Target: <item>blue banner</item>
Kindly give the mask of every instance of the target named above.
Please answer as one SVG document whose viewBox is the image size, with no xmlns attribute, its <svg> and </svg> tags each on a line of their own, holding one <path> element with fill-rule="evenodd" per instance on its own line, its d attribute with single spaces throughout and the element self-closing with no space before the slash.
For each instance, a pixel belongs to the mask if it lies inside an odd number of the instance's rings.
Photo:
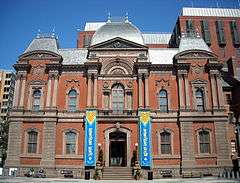
<svg viewBox="0 0 240 183">
<path fill-rule="evenodd" d="M 96 140 L 97 142 L 96 135 L 96 125 L 97 127 L 96 114 L 97 114 L 96 110 L 92 109 L 88 109 L 86 112 L 85 125 L 85 149 L 84 156 L 85 166 L 95 166 L 96 164 Z"/>
<path fill-rule="evenodd" d="M 151 142 L 151 124 L 150 111 L 144 110 L 140 110 L 142 111 L 139 111 L 139 131 L 140 144 L 139 148 L 140 152 L 140 165 L 146 167 L 151 167 L 152 163 L 152 159 Z"/>
</svg>

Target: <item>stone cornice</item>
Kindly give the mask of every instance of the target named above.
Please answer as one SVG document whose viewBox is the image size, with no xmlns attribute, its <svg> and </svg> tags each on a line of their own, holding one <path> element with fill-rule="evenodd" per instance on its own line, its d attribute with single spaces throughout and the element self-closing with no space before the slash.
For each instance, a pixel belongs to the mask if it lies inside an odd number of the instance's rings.
<svg viewBox="0 0 240 183">
<path fill-rule="evenodd" d="M 173 68 L 173 64 L 152 64 L 150 68 L 151 71 L 172 71 L 174 67 Z"/>
<path fill-rule="evenodd" d="M 17 71 L 29 71 L 31 67 L 31 65 L 25 62 L 26 63 L 18 63 L 13 65 L 14 69 Z"/>
<path fill-rule="evenodd" d="M 207 63 L 205 67 L 207 71 L 214 70 L 219 70 L 220 71 L 222 69 L 223 65 L 222 63 Z"/>
</svg>

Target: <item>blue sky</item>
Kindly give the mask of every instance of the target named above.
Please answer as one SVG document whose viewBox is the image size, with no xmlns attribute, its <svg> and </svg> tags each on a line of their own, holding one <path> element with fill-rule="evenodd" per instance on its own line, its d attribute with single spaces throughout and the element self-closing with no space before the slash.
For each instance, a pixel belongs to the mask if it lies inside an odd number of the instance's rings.
<svg viewBox="0 0 240 183">
<path fill-rule="evenodd" d="M 77 29 L 83 30 L 85 22 L 98 21 L 106 21 L 108 13 L 109 11 L 112 16 L 124 16 L 126 12 L 128 12 L 130 21 L 136 25 L 142 32 L 171 32 L 182 7 L 211 7 L 239 8 L 239 0 L 0 0 L 0 69 L 12 69 L 12 65 L 16 62 L 19 55 L 21 55 L 31 41 L 36 35 L 39 28 L 43 33 L 50 32 L 55 28 L 55 31 L 59 38 L 60 47 L 63 48 L 76 47 L 77 33 Z"/>
</svg>

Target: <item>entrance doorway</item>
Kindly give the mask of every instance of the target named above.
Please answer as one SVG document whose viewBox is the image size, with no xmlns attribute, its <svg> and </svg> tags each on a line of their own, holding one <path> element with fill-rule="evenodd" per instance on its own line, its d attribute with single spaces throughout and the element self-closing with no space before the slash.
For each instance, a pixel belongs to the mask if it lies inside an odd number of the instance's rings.
<svg viewBox="0 0 240 183">
<path fill-rule="evenodd" d="M 109 165 L 112 166 L 127 166 L 127 142 L 126 133 L 120 131 L 116 131 L 109 134 L 110 145 L 109 143 Z"/>
</svg>

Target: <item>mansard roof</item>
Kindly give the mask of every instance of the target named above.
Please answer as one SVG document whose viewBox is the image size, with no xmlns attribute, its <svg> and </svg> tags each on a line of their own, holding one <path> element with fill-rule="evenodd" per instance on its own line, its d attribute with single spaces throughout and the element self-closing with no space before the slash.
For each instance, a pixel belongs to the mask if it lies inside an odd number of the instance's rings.
<svg viewBox="0 0 240 183">
<path fill-rule="evenodd" d="M 194 34 L 190 35 L 182 35 L 180 42 L 178 51 L 179 53 L 182 52 L 190 50 L 200 50 L 205 51 L 212 52 L 211 50 L 202 38 L 198 35 L 193 35 Z"/>
<path fill-rule="evenodd" d="M 56 38 L 54 37 L 42 37 L 36 36 L 38 37 L 34 38 L 30 44 L 24 52 L 25 53 L 35 51 L 50 51 L 56 53 L 58 53 L 58 42 Z"/>
</svg>

